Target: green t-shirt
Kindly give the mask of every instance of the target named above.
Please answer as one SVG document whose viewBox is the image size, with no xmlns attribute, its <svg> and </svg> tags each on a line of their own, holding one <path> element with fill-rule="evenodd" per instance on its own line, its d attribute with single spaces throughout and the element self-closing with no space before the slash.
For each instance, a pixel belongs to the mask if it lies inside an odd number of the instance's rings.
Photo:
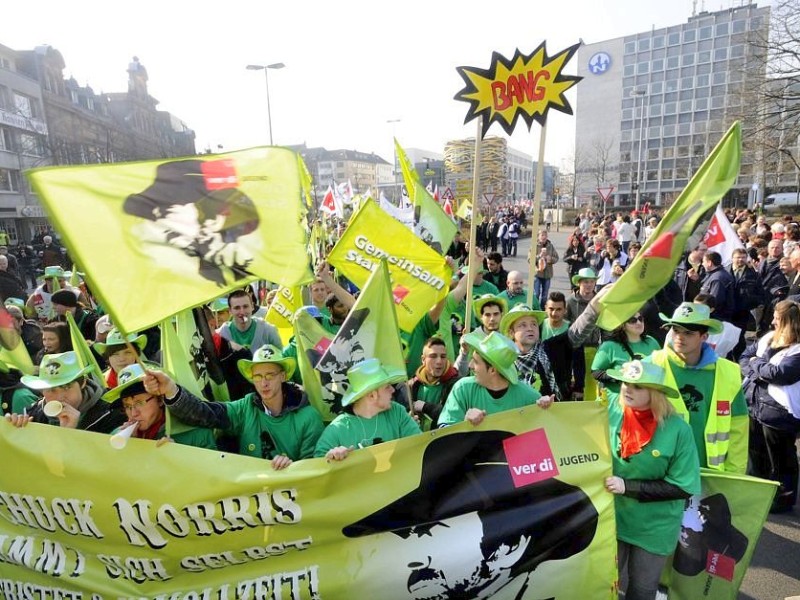
<svg viewBox="0 0 800 600">
<path fill-rule="evenodd" d="M 492 283 L 488 280 L 484 279 L 480 284 L 474 283 L 472 290 L 472 295 L 473 299 L 486 294 L 498 295 L 499 291 L 497 287 Z"/>
<path fill-rule="evenodd" d="M 634 354 L 632 358 L 621 343 L 612 340 L 604 342 L 600 345 L 594 358 L 591 367 L 591 371 L 617 369 L 627 362 L 644 358 L 660 348 L 657 339 L 644 335 L 639 342 L 628 343 Z M 621 385 L 617 380 L 603 384 L 606 388 L 609 402 L 615 402 L 618 397 Z"/>
<path fill-rule="evenodd" d="M 550 325 L 548 317 L 543 322 L 541 326 L 541 340 L 543 341 L 550 338 L 560 334 L 568 330 L 571 324 L 568 320 L 564 319 L 561 324 L 558 328 L 554 328 Z"/>
<path fill-rule="evenodd" d="M 331 334 L 336 335 L 341 327 L 341 324 L 334 324 L 330 316 L 323 316 L 321 324 L 324 329 Z"/>
<path fill-rule="evenodd" d="M 693 495 L 700 493 L 700 465 L 689 426 L 677 415 L 670 416 L 656 430 L 651 440 L 637 453 L 624 460 L 619 457 L 619 434 L 622 424 L 623 412 L 618 402 L 608 402 L 613 474 L 624 479 L 641 480 L 664 480 Z M 681 499 L 664 501 L 642 502 L 634 498 L 623 495 L 614 495 L 618 539 L 658 555 L 667 555 L 674 552 L 680 533 L 685 501 Z"/>
<path fill-rule="evenodd" d="M 250 319 L 250 324 L 244 332 L 240 331 L 232 322 L 230 323 L 229 330 L 232 341 L 244 347 L 251 348 L 256 330 L 256 322 L 254 319 Z"/>
<path fill-rule="evenodd" d="M 486 411 L 487 414 L 491 414 L 535 404 L 541 395 L 538 391 L 529 386 L 519 383 L 510 385 L 503 396 L 497 399 L 493 398 L 485 387 L 478 384 L 474 376 L 468 376 L 458 381 L 451 390 L 439 418 L 439 425 L 448 425 L 458 423 L 464 420 L 467 410 L 471 408 L 475 408 Z"/>
<path fill-rule="evenodd" d="M 420 427 L 402 406 L 392 401 L 390 409 L 381 412 L 371 418 L 365 418 L 349 413 L 343 413 L 337 416 L 325 429 L 316 445 L 314 452 L 314 457 L 322 457 L 333 448 L 341 446 L 357 449 L 373 445 L 376 439 L 386 442 L 421 433 Z"/>
<path fill-rule="evenodd" d="M 701 367 L 687 367 L 672 350 L 668 350 L 669 356 L 669 365 L 689 414 L 689 421 L 695 441 L 701 466 L 706 465 L 707 461 L 705 438 L 705 430 L 714 386 L 716 370 L 714 362 Z M 741 388 L 731 404 L 731 417 L 745 416 L 749 413 Z M 707 356 L 704 350 L 703 357 Z"/>
<path fill-rule="evenodd" d="M 510 297 L 507 290 L 500 293 L 499 296 L 507 301 L 509 310 L 518 305 L 523 304 L 527 304 L 528 292 L 526 289 L 521 294 Z M 531 308 L 534 310 L 540 310 L 540 303 L 538 298 L 534 294 Z"/>
<path fill-rule="evenodd" d="M 2 412 L 6 413 L 23 414 L 23 411 L 29 408 L 38 401 L 39 397 L 31 390 L 23 387 L 13 391 L 11 398 L 10 407 L 4 399 L 2 402 Z"/>
</svg>

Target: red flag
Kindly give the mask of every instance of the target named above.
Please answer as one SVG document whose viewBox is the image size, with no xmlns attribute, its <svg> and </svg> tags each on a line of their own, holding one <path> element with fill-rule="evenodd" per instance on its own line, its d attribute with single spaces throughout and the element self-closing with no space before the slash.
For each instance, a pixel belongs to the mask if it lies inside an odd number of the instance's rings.
<svg viewBox="0 0 800 600">
<path fill-rule="evenodd" d="M 441 203 L 441 198 L 438 186 L 438 184 L 437 184 L 434 189 L 433 196 L 434 200 L 438 203 Z"/>
<path fill-rule="evenodd" d="M 704 238 L 708 251 L 715 251 L 721 255 L 724 266 L 730 265 L 732 261 L 732 253 L 735 248 L 744 248 L 744 245 L 725 214 L 720 203 L 717 208 L 706 232 Z"/>
<path fill-rule="evenodd" d="M 451 201 L 448 199 L 446 199 L 443 208 L 445 213 L 453 219 L 455 218 L 453 210 Z M 438 187 L 437 190 L 438 192 Z"/>
<path fill-rule="evenodd" d="M 332 187 L 329 185 L 320 207 L 323 211 L 330 215 L 336 214 L 336 204 L 333 192 Z"/>
</svg>

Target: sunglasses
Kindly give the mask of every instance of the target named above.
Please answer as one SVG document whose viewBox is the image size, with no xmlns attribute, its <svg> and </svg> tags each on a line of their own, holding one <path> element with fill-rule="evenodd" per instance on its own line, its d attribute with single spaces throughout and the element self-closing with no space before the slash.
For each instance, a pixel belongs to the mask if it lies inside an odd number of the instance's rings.
<svg viewBox="0 0 800 600">
<path fill-rule="evenodd" d="M 625 322 L 629 324 L 634 324 L 638 322 L 644 322 L 643 316 L 639 315 L 640 316 L 635 316 L 630 318 Z"/>
</svg>

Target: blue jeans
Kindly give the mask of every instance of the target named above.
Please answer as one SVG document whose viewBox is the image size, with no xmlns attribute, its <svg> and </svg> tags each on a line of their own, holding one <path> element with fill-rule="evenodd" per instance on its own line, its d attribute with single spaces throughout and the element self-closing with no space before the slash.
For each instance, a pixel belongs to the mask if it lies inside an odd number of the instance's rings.
<svg viewBox="0 0 800 600">
<path fill-rule="evenodd" d="M 668 557 L 654 554 L 634 545 L 618 540 L 618 561 L 621 587 L 625 592 L 625 600 L 651 600 L 655 598 L 658 588 L 660 575 Z"/>
<path fill-rule="evenodd" d="M 547 300 L 547 296 L 549 292 L 551 282 L 551 278 L 544 278 L 536 276 L 534 282 L 534 295 L 538 298 L 541 305 L 543 308 Z"/>
</svg>

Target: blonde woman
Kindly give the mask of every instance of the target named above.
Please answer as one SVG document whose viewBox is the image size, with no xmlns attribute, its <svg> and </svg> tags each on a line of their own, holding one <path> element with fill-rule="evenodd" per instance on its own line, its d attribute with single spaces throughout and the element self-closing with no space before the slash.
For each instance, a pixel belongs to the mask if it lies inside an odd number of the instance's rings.
<svg viewBox="0 0 800 600">
<path fill-rule="evenodd" d="M 780 487 L 770 512 L 784 512 L 792 509 L 797 502 L 798 472 L 798 462 L 796 444 L 797 435 L 800 431 L 800 304 L 790 300 L 778 302 L 775 308 L 772 323 L 774 330 L 767 333 L 743 353 L 740 362 L 744 379 L 743 385 L 750 415 L 750 435 L 749 452 L 750 474 L 779 482 Z"/>
<path fill-rule="evenodd" d="M 678 391 L 663 384 L 665 371 L 651 362 L 638 360 L 625 363 L 620 370 L 609 370 L 606 374 L 622 383 L 618 402 L 608 402 L 613 475 L 605 479 L 605 488 L 615 495 L 615 510 L 617 526 L 618 560 L 622 590 L 627 600 L 651 600 L 655 597 L 661 572 L 669 555 L 675 550 L 680 535 L 685 499 L 700 492 L 699 461 L 691 429 L 675 411 L 666 396 L 677 396 Z"/>
</svg>

